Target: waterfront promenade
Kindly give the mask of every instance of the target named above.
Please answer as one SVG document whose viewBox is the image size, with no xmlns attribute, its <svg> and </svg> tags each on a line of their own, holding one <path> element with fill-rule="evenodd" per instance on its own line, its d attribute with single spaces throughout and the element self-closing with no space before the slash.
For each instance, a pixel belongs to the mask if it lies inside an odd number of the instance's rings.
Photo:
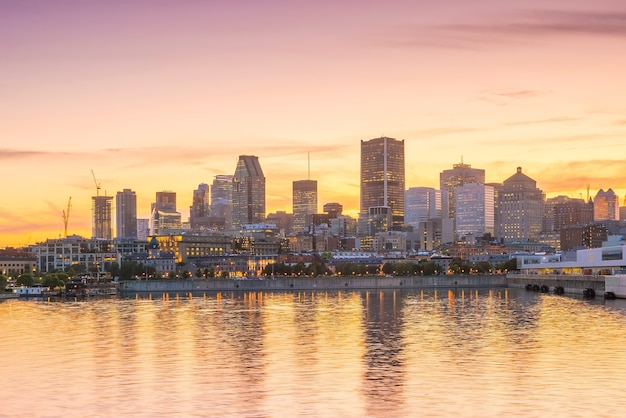
<svg viewBox="0 0 626 418">
<path fill-rule="evenodd" d="M 599 295 L 604 294 L 604 276 L 532 275 L 519 274 L 509 274 L 505 275 L 458 275 L 394 277 L 368 276 L 361 277 L 353 276 L 344 276 L 301 278 L 272 278 L 245 280 L 221 279 L 154 280 L 124 281 L 120 283 L 120 293 L 175 293 L 237 291 L 284 291 L 297 290 L 301 291 L 332 290 L 412 289 L 427 288 L 439 289 L 504 287 L 523 288 L 528 284 L 548 287 L 551 291 L 558 286 L 563 288 L 565 293 L 582 294 L 583 290 L 591 288 Z"/>
<path fill-rule="evenodd" d="M 506 279 L 504 275 L 469 275 L 467 276 L 429 276 L 395 277 L 368 276 L 362 277 L 349 276 L 341 277 L 286 278 L 273 278 L 246 280 L 220 279 L 158 280 L 140 281 L 125 281 L 120 283 L 120 292 L 127 293 L 177 292 L 181 293 L 211 291 L 279 291 L 300 290 L 304 291 L 325 290 L 355 290 L 384 289 L 398 289 L 470 287 L 506 287 Z"/>
</svg>

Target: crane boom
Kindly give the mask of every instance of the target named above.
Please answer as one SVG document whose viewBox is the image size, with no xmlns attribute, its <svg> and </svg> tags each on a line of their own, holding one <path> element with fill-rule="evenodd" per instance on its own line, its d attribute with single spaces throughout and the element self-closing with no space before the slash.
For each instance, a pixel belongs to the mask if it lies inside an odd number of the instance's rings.
<svg viewBox="0 0 626 418">
<path fill-rule="evenodd" d="M 63 211 L 64 229 L 64 237 L 67 237 L 67 231 L 69 219 L 71 204 L 71 196 L 70 196 L 68 201 L 67 208 L 67 213 L 64 209 Z"/>
<path fill-rule="evenodd" d="M 91 171 L 94 182 L 96 186 L 96 192 L 97 192 L 96 196 L 99 196 L 99 192 L 101 188 L 100 184 L 97 180 L 94 172 L 93 169 Z"/>
</svg>

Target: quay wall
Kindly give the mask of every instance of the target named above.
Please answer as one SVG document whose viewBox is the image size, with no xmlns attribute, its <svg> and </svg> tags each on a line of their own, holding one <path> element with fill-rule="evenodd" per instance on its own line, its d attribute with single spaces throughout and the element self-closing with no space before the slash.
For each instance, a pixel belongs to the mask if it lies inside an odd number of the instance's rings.
<svg viewBox="0 0 626 418">
<path fill-rule="evenodd" d="M 593 289 L 597 295 L 603 295 L 605 291 L 605 276 L 575 275 L 549 275 L 527 274 L 520 274 L 511 273 L 507 274 L 507 287 L 516 288 L 525 288 L 528 284 L 548 287 L 550 292 L 553 292 L 555 287 L 563 287 L 564 293 L 582 295 L 585 289 Z"/>
<path fill-rule="evenodd" d="M 221 279 L 155 280 L 127 281 L 120 282 L 120 290 L 121 294 L 130 293 L 179 293 L 202 292 L 239 291 L 282 291 L 299 290 L 303 291 L 326 290 L 347 290 L 435 288 L 464 288 L 507 287 L 507 280 L 505 275 L 475 275 L 447 276 L 438 276 L 381 277 L 377 276 L 354 277 L 350 276 L 339 277 L 285 278 L 245 280 Z"/>
</svg>

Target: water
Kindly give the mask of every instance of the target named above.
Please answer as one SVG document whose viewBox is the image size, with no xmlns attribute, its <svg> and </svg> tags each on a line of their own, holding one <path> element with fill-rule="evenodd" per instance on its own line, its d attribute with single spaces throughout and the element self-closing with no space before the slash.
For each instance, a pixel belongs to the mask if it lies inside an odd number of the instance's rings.
<svg viewBox="0 0 626 418">
<path fill-rule="evenodd" d="M 0 417 L 99 417 L 122 416 L 145 417 L 178 416 L 201 417 L 276 417 L 543 416 L 562 417 L 621 416 L 626 410 L 626 301 L 585 300 L 513 289 L 466 290 L 447 292 L 421 291 L 326 293 L 227 293 L 182 297 L 162 295 L 138 298 L 59 302 L 10 300 L 0 303 L 0 348 L 2 355 Z"/>
</svg>

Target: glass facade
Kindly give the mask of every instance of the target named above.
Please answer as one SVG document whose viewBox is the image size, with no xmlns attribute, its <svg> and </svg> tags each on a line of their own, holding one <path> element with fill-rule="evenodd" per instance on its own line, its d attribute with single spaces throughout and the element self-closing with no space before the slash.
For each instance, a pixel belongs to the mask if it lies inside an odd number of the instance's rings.
<svg viewBox="0 0 626 418">
<path fill-rule="evenodd" d="M 233 179 L 232 188 L 232 198 L 233 226 L 239 227 L 246 224 L 259 223 L 265 221 L 265 179 L 257 156 L 250 156 L 242 155 L 239 158 Z"/>
<path fill-rule="evenodd" d="M 361 142 L 361 152 L 360 213 L 366 217 L 370 207 L 390 206 L 392 211 L 392 227 L 401 227 L 404 223 L 405 162 L 404 155 L 404 140 L 397 140 L 392 138 L 383 137 Z"/>
<path fill-rule="evenodd" d="M 307 228 L 311 220 L 311 216 L 317 213 L 317 180 L 301 180 L 293 182 L 293 231 L 305 231 Z"/>
<path fill-rule="evenodd" d="M 129 189 L 125 189 L 122 191 L 117 193 L 116 198 L 116 237 L 125 238 L 137 238 L 137 200 L 135 192 Z"/>
<path fill-rule="evenodd" d="M 449 205 L 447 216 L 452 219 L 455 219 L 456 206 L 455 194 L 455 188 L 467 184 L 485 184 L 485 170 L 472 168 L 471 165 L 460 163 L 462 164 L 454 164 L 452 169 L 446 170 L 440 173 L 440 190 L 443 192 L 447 192 Z"/>
</svg>

